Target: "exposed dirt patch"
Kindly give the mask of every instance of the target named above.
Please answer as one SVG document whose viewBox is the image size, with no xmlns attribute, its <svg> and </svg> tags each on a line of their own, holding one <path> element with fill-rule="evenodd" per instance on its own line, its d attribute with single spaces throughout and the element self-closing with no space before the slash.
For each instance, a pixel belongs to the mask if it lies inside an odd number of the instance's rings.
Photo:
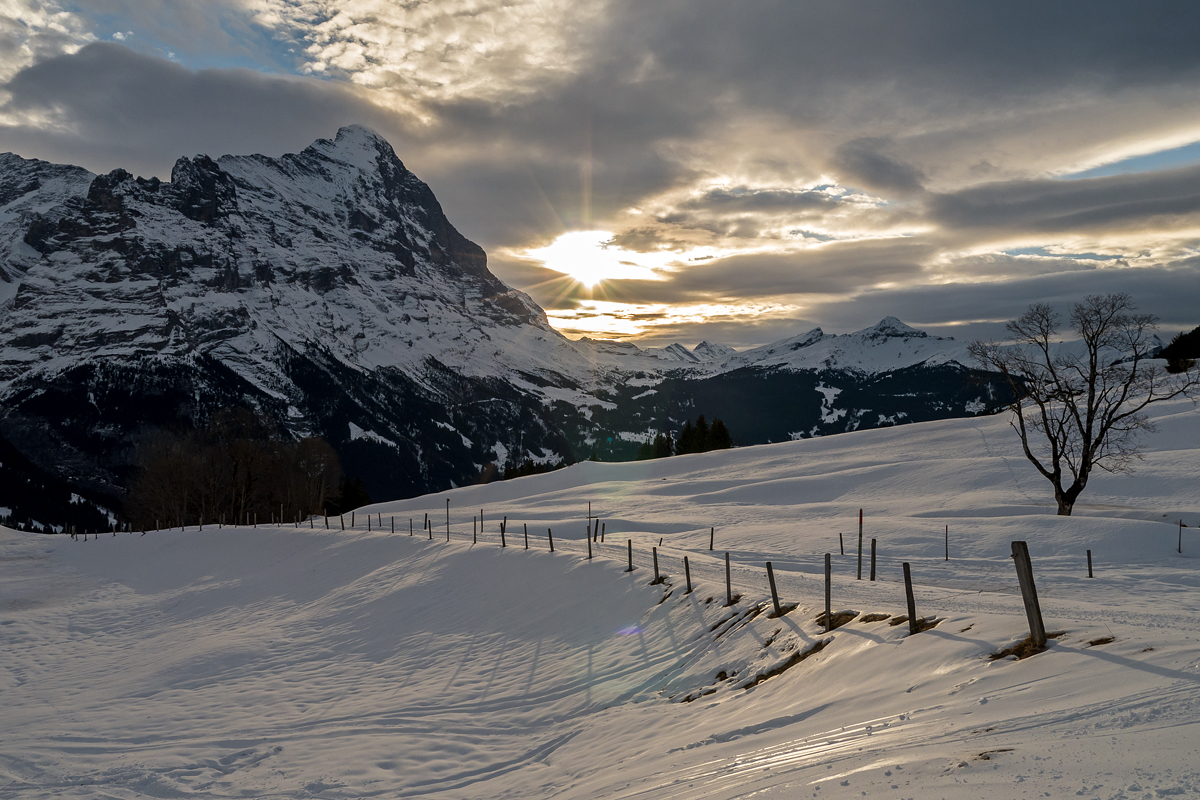
<svg viewBox="0 0 1200 800">
<path fill-rule="evenodd" d="M 773 609 L 767 616 L 772 619 L 775 619 L 783 616 L 794 610 L 798 607 L 798 604 L 781 604 L 780 609 L 780 613 L 776 614 Z"/>
<path fill-rule="evenodd" d="M 964 633 L 972 629 L 974 624 L 970 624 L 965 627 L 959 630 L 958 632 L 960 633 Z"/>
<path fill-rule="evenodd" d="M 1112 643 L 1115 639 L 1115 636 L 1108 636 L 1090 640 L 1087 644 L 1091 647 Z"/>
<path fill-rule="evenodd" d="M 828 630 L 834 630 L 850 622 L 858 616 L 858 612 L 853 611 L 832 612 L 831 619 L 832 624 L 828 628 Z M 815 618 L 816 622 L 821 625 L 824 631 L 826 628 L 826 618 L 823 612 Z"/>
<path fill-rule="evenodd" d="M 1035 646 L 1030 636 L 1011 646 L 995 653 L 989 654 L 989 660 L 993 661 L 1005 658 L 1011 655 L 1020 660 L 1044 651 L 1047 648 Z M 1053 639 L 1061 638 L 1067 632 L 1061 631 L 1047 634 L 1047 639 Z"/>
<path fill-rule="evenodd" d="M 742 688 L 747 690 L 770 678 L 778 675 L 824 649 L 826 642 L 822 639 L 806 650 L 796 652 L 786 660 L 770 670 L 757 675 Z"/>
<path fill-rule="evenodd" d="M 865 624 L 883 621 L 889 619 L 891 615 L 880 613 L 873 613 L 862 616 L 859 620 L 860 624 Z"/>
<path fill-rule="evenodd" d="M 991 760 L 993 755 L 1006 752 L 1013 752 L 1015 748 L 999 748 L 979 753 L 975 758 L 975 760 L 986 761 Z"/>
</svg>

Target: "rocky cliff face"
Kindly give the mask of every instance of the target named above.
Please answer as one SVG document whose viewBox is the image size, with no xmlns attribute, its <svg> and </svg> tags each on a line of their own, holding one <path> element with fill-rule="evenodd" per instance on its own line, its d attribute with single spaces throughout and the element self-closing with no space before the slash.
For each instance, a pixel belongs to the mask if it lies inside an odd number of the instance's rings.
<svg viewBox="0 0 1200 800">
<path fill-rule="evenodd" d="M 730 427 L 741 444 L 940 416 L 968 415 L 988 406 L 983 391 L 964 387 L 956 342 L 929 337 L 890 318 L 869 330 L 837 338 L 817 331 L 740 354 L 716 344 L 644 350 L 627 343 L 564 339 L 529 297 L 508 287 L 488 271 L 485 253 L 452 226 L 428 186 L 406 169 L 385 139 L 354 125 L 294 155 L 180 158 L 168 182 L 135 177 L 120 169 L 99 177 L 81 169 L 0 154 L 0 436 L 55 479 L 117 497 L 132 475 L 140 442 L 158 428 L 197 425 L 222 406 L 256 407 L 293 435 L 320 435 L 334 445 L 350 474 L 361 476 L 376 497 L 411 495 L 474 481 L 489 462 L 630 457 L 645 437 L 699 413 L 746 419 Z M 916 369 L 906 384 L 924 381 L 924 390 L 868 405 L 872 376 Z M 839 412 L 829 386 L 843 386 L 858 406 Z"/>
<path fill-rule="evenodd" d="M 373 479 L 377 494 L 394 484 L 416 492 L 473 480 L 495 451 L 567 452 L 570 446 L 549 423 L 513 424 L 540 409 L 531 396 L 510 387 L 514 379 L 561 386 L 561 361 L 575 355 L 572 346 L 549 326 L 540 307 L 490 274 L 483 251 L 453 228 L 428 187 L 405 168 L 386 141 L 364 128 L 350 127 L 296 155 L 179 159 L 168 182 L 136 178 L 121 169 L 101 176 L 7 156 L 4 212 L 13 229 L 4 275 L 8 296 L 0 318 L 0 396 L 4 409 L 3 432 L 40 464 L 73 464 L 73 471 L 91 487 L 114 490 L 126 480 L 139 433 L 154 427 L 197 423 L 216 407 L 242 403 L 262 409 L 293 433 L 323 435 Z M 32 183 L 56 181 L 52 197 Z"/>
</svg>

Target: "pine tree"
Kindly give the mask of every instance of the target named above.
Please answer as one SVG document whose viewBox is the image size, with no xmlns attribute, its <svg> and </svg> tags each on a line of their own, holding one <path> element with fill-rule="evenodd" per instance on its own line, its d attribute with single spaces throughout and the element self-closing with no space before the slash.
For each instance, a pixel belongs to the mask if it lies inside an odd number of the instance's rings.
<svg viewBox="0 0 1200 800">
<path fill-rule="evenodd" d="M 714 421 L 708 433 L 707 444 L 707 450 L 715 450 L 728 449 L 732 448 L 733 444 L 732 438 L 726 426 L 721 419 L 717 418 Z"/>
</svg>

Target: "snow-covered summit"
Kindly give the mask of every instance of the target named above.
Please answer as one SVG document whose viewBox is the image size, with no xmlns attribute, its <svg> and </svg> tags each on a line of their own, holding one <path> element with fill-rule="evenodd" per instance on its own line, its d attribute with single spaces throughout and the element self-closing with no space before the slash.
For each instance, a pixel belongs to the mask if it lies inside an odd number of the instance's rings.
<svg viewBox="0 0 1200 800">
<path fill-rule="evenodd" d="M 724 369 L 755 366 L 802 370 L 840 369 L 865 374 L 888 371 L 917 365 L 932 360 L 937 364 L 965 360 L 965 346 L 951 338 L 933 336 L 907 325 L 895 317 L 889 315 L 874 326 L 842 335 L 824 333 L 821 328 L 815 328 L 805 333 L 737 354 L 723 364 Z"/>
<path fill-rule="evenodd" d="M 726 345 L 703 341 L 694 347 L 692 352 L 700 361 L 719 361 L 734 355 L 737 351 L 733 348 Z"/>
</svg>

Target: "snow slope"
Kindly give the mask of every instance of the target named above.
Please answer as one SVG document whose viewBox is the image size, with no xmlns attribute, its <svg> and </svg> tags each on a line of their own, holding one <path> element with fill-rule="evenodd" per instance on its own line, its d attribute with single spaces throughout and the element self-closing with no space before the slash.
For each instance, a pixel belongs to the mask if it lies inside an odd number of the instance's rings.
<svg viewBox="0 0 1200 800">
<path fill-rule="evenodd" d="M 523 798 L 1065 797 L 1132 798 L 1200 795 L 1200 505 L 1193 476 L 1200 459 L 1200 413 L 1188 402 L 1159 408 L 1159 429 L 1136 476 L 1097 476 L 1071 519 L 1054 517 L 1047 487 L 1025 466 L 1003 417 L 951 420 L 635 464 L 582 463 L 568 470 L 362 509 L 346 527 L 231 529 L 105 536 L 86 542 L 0 531 L 0 797 Z M 1028 540 L 1048 628 L 1065 632 L 1045 653 L 1020 661 L 987 659 L 1027 631 L 1008 550 L 1012 539 Z M 822 561 L 832 552 L 834 609 L 894 615 L 905 611 L 900 563 L 912 563 L 918 612 L 939 625 L 912 637 L 903 625 L 855 620 L 827 635 L 814 620 L 823 607 Z M 879 540 L 878 582 L 854 580 L 857 509 L 865 508 L 865 535 Z M 763 563 L 772 560 L 782 600 L 799 607 L 772 620 Z M 585 541 L 587 502 L 603 521 L 605 540 L 589 563 Z M 722 555 L 729 550 L 736 604 L 725 608 Z M 669 583 L 654 587 L 649 549 L 661 541 L 658 562 Z M 686 594 L 680 558 L 688 555 L 696 591 Z M 1186 521 L 1182 555 L 1175 554 L 1178 518 Z M 624 573 L 627 541 L 633 541 L 635 571 Z M 484 534 L 472 544 L 472 524 L 482 509 Z M 1092 549 L 1097 577 L 1086 578 L 1085 550 Z M 507 548 L 500 548 L 498 521 L 508 516 Z M 952 558 L 942 560 L 946 524 Z"/>
</svg>

